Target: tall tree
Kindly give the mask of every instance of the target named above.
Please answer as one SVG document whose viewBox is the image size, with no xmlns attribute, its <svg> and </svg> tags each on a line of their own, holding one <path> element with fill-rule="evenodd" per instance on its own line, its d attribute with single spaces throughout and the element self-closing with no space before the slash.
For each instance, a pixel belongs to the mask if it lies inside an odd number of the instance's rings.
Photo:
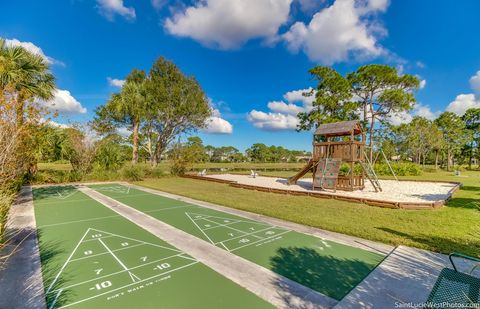
<svg viewBox="0 0 480 309">
<path fill-rule="evenodd" d="M 97 109 L 95 118 L 92 123 L 94 129 L 101 133 L 111 133 L 122 126 L 126 126 L 132 130 L 132 163 L 135 164 L 138 162 L 139 136 L 139 130 L 142 122 L 145 120 L 147 111 L 146 100 L 146 80 L 145 71 L 134 69 L 127 77 L 124 85 L 119 93 L 113 94 L 107 104 Z"/>
<path fill-rule="evenodd" d="M 451 112 L 444 112 L 434 121 L 442 133 L 444 142 L 444 149 L 446 156 L 447 170 L 451 170 L 455 153 L 461 149 L 461 148 L 468 140 L 469 135 L 464 121 L 460 117 L 455 114 Z"/>
<path fill-rule="evenodd" d="M 148 122 L 155 134 L 153 163 L 159 163 L 163 153 L 168 145 L 172 142 L 174 138 L 180 134 L 189 132 L 206 126 L 208 117 L 210 117 L 212 112 L 207 99 L 201 87 L 194 77 L 185 76 L 176 65 L 161 56 L 153 65 L 149 73 L 146 85 L 147 92 L 148 116 L 147 114 Z"/>
<path fill-rule="evenodd" d="M 469 168 L 471 168 L 474 155 L 474 153 L 478 153 L 479 142 L 480 136 L 480 108 L 469 108 L 465 113 L 462 118 L 466 125 L 466 127 L 469 131 L 471 135 L 470 137 L 469 154 Z"/>
<path fill-rule="evenodd" d="M 338 121 L 354 119 L 356 116 L 355 112 L 357 108 L 357 104 L 351 101 L 352 95 L 351 86 L 348 80 L 345 78 L 334 69 L 329 67 L 317 66 L 308 71 L 318 83 L 316 90 L 304 94 L 304 96 L 311 96 L 315 95 L 315 99 L 311 110 L 299 113 L 298 116 L 300 122 L 296 130 L 310 130 L 313 128 L 317 128 L 320 124 Z"/>
<path fill-rule="evenodd" d="M 25 112 L 28 112 L 30 116 L 37 111 L 36 107 L 27 108 L 28 104 L 34 105 L 37 100 L 49 100 L 53 98 L 55 90 L 55 78 L 49 69 L 49 65 L 45 59 L 41 56 L 30 52 L 20 46 L 7 46 L 4 39 L 0 39 L 0 104 L 8 101 L 13 102 L 15 106 L 17 126 L 23 126 L 25 119 Z"/>
<path fill-rule="evenodd" d="M 357 97 L 361 107 L 364 122 L 368 125 L 368 129 L 370 152 L 370 161 L 373 157 L 373 148 L 376 122 L 386 120 L 391 114 L 410 110 L 414 105 L 416 100 L 413 92 L 418 89 L 420 82 L 418 78 L 412 75 L 399 75 L 396 68 L 385 65 L 375 64 L 369 64 L 359 68 L 346 76 L 351 85 L 353 94 Z"/>
</svg>

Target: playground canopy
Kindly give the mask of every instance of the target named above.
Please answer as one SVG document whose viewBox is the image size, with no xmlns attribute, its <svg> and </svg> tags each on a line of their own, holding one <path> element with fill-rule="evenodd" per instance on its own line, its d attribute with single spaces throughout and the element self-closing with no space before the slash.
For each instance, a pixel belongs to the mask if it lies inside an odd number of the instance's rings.
<svg viewBox="0 0 480 309">
<path fill-rule="evenodd" d="M 363 128 L 358 120 L 351 120 L 353 121 L 348 121 L 332 123 L 322 124 L 318 127 L 314 134 L 317 136 L 324 136 L 328 137 L 343 136 L 352 135 L 350 134 L 358 135 L 363 133 Z"/>
</svg>

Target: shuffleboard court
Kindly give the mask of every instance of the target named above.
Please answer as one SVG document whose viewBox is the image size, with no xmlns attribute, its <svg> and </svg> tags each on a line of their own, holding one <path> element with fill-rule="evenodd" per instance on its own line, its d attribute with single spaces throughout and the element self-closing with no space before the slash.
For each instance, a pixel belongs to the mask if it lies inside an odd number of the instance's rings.
<svg viewBox="0 0 480 309">
<path fill-rule="evenodd" d="M 159 220 L 215 245 L 234 254 L 251 261 L 334 299 L 340 300 L 361 281 L 384 259 L 384 255 L 345 245 L 261 222 L 251 220 L 238 216 L 135 189 L 125 185 L 114 184 L 91 185 L 89 187 L 126 205 L 146 213 Z"/>
<path fill-rule="evenodd" d="M 70 186 L 64 187 L 47 187 L 34 189 L 34 207 L 38 233 L 43 278 L 48 308 L 250 308 L 274 308 L 270 304 L 165 242 L 146 231 Z"/>
</svg>

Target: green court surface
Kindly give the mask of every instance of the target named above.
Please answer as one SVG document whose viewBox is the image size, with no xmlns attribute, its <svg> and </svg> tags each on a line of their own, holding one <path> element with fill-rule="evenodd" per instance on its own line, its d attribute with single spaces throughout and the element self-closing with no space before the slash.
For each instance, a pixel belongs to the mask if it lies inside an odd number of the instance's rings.
<svg viewBox="0 0 480 309">
<path fill-rule="evenodd" d="M 383 255 L 311 236 L 261 222 L 254 221 L 226 213 L 149 193 L 126 186 L 114 184 L 94 185 L 90 187 L 105 195 L 134 208 L 177 228 L 198 237 L 234 254 L 244 258 L 315 290 L 340 301 L 353 288 L 359 283 L 384 259 Z"/>
<path fill-rule="evenodd" d="M 39 239 L 43 278 L 48 308 L 254 308 L 273 308 L 270 304 L 207 267 L 186 254 L 151 234 L 80 192 L 73 187 L 49 187 L 34 189 L 34 207 Z"/>
</svg>

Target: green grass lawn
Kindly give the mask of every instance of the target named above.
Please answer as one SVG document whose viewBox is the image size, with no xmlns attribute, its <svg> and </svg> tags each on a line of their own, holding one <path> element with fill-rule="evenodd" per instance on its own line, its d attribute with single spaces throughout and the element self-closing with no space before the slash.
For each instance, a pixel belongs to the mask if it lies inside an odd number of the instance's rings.
<svg viewBox="0 0 480 309">
<path fill-rule="evenodd" d="M 436 210 L 410 210 L 388 209 L 335 200 L 327 200 L 308 197 L 283 195 L 279 194 L 260 192 L 236 188 L 223 184 L 183 178 L 172 177 L 139 181 L 137 184 L 156 189 L 218 204 L 233 208 L 244 210 L 311 226 L 395 245 L 407 245 L 444 253 L 456 251 L 480 257 L 480 209 L 476 204 L 480 197 L 480 172 L 463 172 L 461 177 L 453 176 L 452 172 L 438 172 L 436 173 L 425 173 L 421 176 L 400 178 L 407 179 L 442 180 L 462 182 L 465 186 L 456 193 L 446 206 Z M 292 173 L 278 173 L 271 173 L 282 176 L 291 176 Z"/>
</svg>

